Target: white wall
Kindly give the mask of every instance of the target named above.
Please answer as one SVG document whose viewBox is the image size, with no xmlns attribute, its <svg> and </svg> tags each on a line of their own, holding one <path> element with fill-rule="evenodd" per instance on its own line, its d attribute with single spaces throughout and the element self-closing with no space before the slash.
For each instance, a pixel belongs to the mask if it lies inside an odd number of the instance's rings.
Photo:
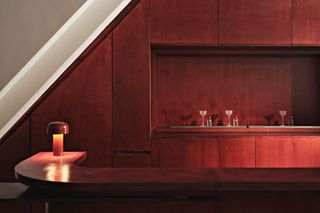
<svg viewBox="0 0 320 213">
<path fill-rule="evenodd" d="M 87 0 L 0 0 L 0 49 L 0 91 L 14 76 L 51 37 L 75 12 Z"/>
</svg>

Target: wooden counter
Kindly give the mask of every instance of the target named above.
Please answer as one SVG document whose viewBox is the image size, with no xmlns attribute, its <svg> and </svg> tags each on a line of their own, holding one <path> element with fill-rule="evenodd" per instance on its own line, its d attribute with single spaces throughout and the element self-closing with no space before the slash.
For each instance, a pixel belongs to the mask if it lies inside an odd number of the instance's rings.
<svg viewBox="0 0 320 213">
<path fill-rule="evenodd" d="M 37 189 L 41 189 L 66 192 L 100 193 L 116 195 L 142 195 L 146 196 L 151 195 L 183 195 L 214 194 L 215 192 L 230 191 L 320 191 L 320 169 L 231 169 L 216 169 L 210 168 L 188 169 L 171 169 L 149 168 L 132 169 L 100 168 L 89 168 L 78 166 L 86 157 L 86 152 L 66 152 L 63 157 L 54 157 L 51 152 L 41 152 L 17 164 L 15 168 L 15 174 L 17 179 L 23 183 Z"/>
</svg>

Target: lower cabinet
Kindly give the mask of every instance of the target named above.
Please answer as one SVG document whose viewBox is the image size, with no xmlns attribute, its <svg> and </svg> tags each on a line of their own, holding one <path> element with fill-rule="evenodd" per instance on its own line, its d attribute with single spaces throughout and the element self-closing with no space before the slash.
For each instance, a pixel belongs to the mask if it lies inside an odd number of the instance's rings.
<svg viewBox="0 0 320 213">
<path fill-rule="evenodd" d="M 249 137 L 223 137 L 219 138 L 219 167 L 222 168 L 254 168 L 255 166 L 255 139 L 254 135 Z"/>
<path fill-rule="evenodd" d="M 218 140 L 215 138 L 157 138 L 152 141 L 152 152 L 151 167 L 166 168 L 190 168 L 213 167 L 218 167 Z"/>
<path fill-rule="evenodd" d="M 151 167 L 168 168 L 199 168 L 203 167 L 222 168 L 289 168 L 297 167 L 304 168 L 320 167 L 320 136 L 229 136 L 213 138 L 186 138 L 182 137 L 174 138 L 156 138 L 152 140 Z"/>
<path fill-rule="evenodd" d="M 275 137 L 268 136 L 263 137 L 256 137 L 256 167 L 261 168 L 298 167 L 320 167 L 320 137 L 316 136 L 273 136 Z"/>
</svg>

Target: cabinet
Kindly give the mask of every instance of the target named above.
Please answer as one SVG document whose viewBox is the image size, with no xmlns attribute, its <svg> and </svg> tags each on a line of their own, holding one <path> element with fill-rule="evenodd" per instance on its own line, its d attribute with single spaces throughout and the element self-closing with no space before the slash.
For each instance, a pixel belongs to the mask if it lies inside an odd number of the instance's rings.
<svg viewBox="0 0 320 213">
<path fill-rule="evenodd" d="M 194 0 L 151 0 L 151 43 L 172 43 L 215 44 L 217 43 L 218 33 L 218 0 L 200 0 L 202 1 Z"/>
<path fill-rule="evenodd" d="M 213 138 L 157 138 L 152 141 L 152 160 L 151 167 L 170 168 L 185 168 L 208 167 L 218 167 L 218 143 L 217 139 Z"/>
<path fill-rule="evenodd" d="M 270 0 L 266 1 L 256 0 L 219 0 L 219 44 L 263 44 L 267 45 L 280 44 L 290 45 L 292 41 L 292 0 Z"/>
<path fill-rule="evenodd" d="M 222 168 L 254 168 L 255 166 L 255 137 L 251 136 L 253 137 L 223 137 L 219 138 L 219 167 Z"/>
<path fill-rule="evenodd" d="M 149 14 L 148 12 L 149 0 L 142 0 L 131 12 L 117 27 L 113 32 L 113 118 L 113 138 L 114 150 L 118 151 L 137 150 L 150 150 L 150 144 L 149 140 L 150 130 L 150 59 L 149 32 Z"/>
<path fill-rule="evenodd" d="M 320 1 L 316 0 L 294 0 L 293 11 L 293 44 L 320 44 L 320 31 L 319 27 L 320 17 Z"/>
<path fill-rule="evenodd" d="M 315 136 L 294 136 L 290 137 L 278 136 L 276 137 L 267 136 L 263 137 L 256 137 L 256 167 L 272 168 L 285 167 L 320 167 L 320 161 L 319 157 L 320 153 L 320 138 Z"/>
</svg>

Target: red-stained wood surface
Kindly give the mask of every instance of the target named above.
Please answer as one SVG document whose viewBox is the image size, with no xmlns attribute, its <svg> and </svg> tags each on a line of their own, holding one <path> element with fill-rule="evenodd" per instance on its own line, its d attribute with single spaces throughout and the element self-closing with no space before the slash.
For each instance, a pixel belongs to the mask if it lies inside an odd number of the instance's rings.
<svg viewBox="0 0 320 213">
<path fill-rule="evenodd" d="M 207 110 L 207 114 L 215 118 L 214 125 L 218 125 L 220 119 L 225 126 L 227 122 L 226 109 L 233 109 L 232 119 L 238 115 L 239 125 L 268 125 L 265 115 L 274 114 L 271 124 L 282 121 L 278 110 L 286 109 L 288 113 L 285 119 L 286 125 L 291 115 L 294 116 L 295 125 L 319 125 L 320 117 L 318 111 L 320 104 L 320 91 L 317 85 L 319 77 L 317 70 L 320 66 L 319 58 L 315 56 L 284 56 L 265 55 L 253 56 L 247 55 L 243 56 L 239 55 L 169 55 L 159 54 L 154 58 L 153 75 L 153 120 L 155 128 L 177 125 L 191 125 L 193 120 L 197 125 L 201 125 L 201 117 L 198 110 Z"/>
<path fill-rule="evenodd" d="M 69 193 L 70 197 L 74 193 L 82 193 L 95 196 L 100 194 L 105 196 L 109 195 L 116 196 L 141 197 L 182 196 L 213 195 L 217 192 L 234 191 L 262 191 L 266 190 L 275 191 L 320 191 L 320 173 L 318 169 L 251 169 L 253 168 L 231 169 L 199 168 L 91 168 L 78 166 L 86 156 L 84 152 L 67 152 L 62 156 L 53 156 L 51 152 L 41 152 L 19 163 L 15 168 L 15 175 L 18 180 L 34 189 L 44 189 L 52 192 Z"/>
<path fill-rule="evenodd" d="M 13 173 L 15 165 L 24 159 L 30 156 L 30 130 L 29 132 L 30 125 L 30 121 L 31 120 L 27 119 L 19 126 L 17 128 L 4 142 L 4 143 L 0 145 L 0 182 L 11 182 L 16 181 L 14 177 L 14 173 Z"/>
<path fill-rule="evenodd" d="M 254 168 L 255 166 L 255 137 L 221 137 L 223 138 L 219 138 L 219 168 Z"/>
<path fill-rule="evenodd" d="M 217 139 L 213 138 L 157 138 L 152 141 L 152 152 L 151 167 L 170 168 L 189 168 L 218 167 L 218 143 Z"/>
<path fill-rule="evenodd" d="M 320 31 L 319 27 L 320 17 L 320 1 L 316 0 L 293 0 L 293 44 L 305 44 L 309 45 L 316 44 L 320 44 Z"/>
<path fill-rule="evenodd" d="M 88 55 L 86 59 L 75 68 L 66 78 L 62 83 L 58 85 L 55 89 L 38 107 L 32 114 L 31 124 L 32 152 L 35 153 L 41 150 L 52 150 L 52 141 L 51 137 L 47 135 L 46 128 L 48 123 L 54 121 L 62 121 L 67 122 L 70 126 L 70 134 L 65 136 L 65 150 L 86 150 L 88 153 L 87 166 L 93 166 L 110 167 L 112 164 L 111 138 L 112 128 L 112 36 L 111 34 L 106 38 Z"/>
<path fill-rule="evenodd" d="M 128 200 L 122 201 L 118 199 L 118 201 L 110 202 L 81 202 L 83 203 L 75 202 L 58 202 L 50 204 L 50 213 L 66 213 L 73 212 L 84 213 L 101 212 L 105 211 L 115 213 L 138 213 L 161 213 L 166 212 L 173 213 L 177 212 L 182 213 L 200 213 L 217 212 L 217 206 L 215 201 L 206 200 L 184 201 L 165 199 L 152 199 Z"/>
<path fill-rule="evenodd" d="M 173 43 L 216 44 L 218 39 L 218 0 L 173 0 L 151 0 L 151 43 Z"/>
<path fill-rule="evenodd" d="M 311 136 L 305 137 L 282 137 L 280 136 L 276 137 L 267 136 L 263 137 L 256 137 L 256 168 L 265 168 L 296 167 L 320 167 L 320 160 L 318 156 L 320 155 L 320 138 Z"/>
<path fill-rule="evenodd" d="M 150 133 L 150 57 L 149 34 L 149 0 L 142 0 L 133 10 L 118 26 L 113 33 L 113 140 L 114 150 L 120 151 L 135 150 L 150 150 L 150 143 L 149 139 Z"/>
<path fill-rule="evenodd" d="M 146 154 L 134 153 L 115 153 L 113 156 L 113 167 L 116 168 L 149 168 L 150 166 L 150 154 L 144 153 Z"/>
<path fill-rule="evenodd" d="M 292 0 L 270 0 L 266 1 L 256 0 L 219 0 L 219 44 L 274 44 L 290 45 L 292 42 Z"/>
</svg>

